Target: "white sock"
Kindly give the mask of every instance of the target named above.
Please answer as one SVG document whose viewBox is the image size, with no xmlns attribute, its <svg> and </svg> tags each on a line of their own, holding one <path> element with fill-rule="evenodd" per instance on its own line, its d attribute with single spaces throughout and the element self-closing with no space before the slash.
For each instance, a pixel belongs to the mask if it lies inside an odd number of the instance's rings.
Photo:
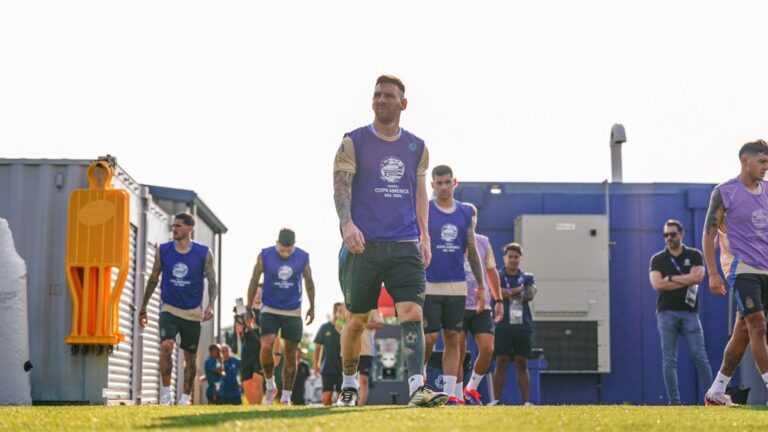
<svg viewBox="0 0 768 432">
<path fill-rule="evenodd" d="M 448 375 L 444 375 L 443 378 L 443 392 L 451 396 L 452 392 L 452 391 L 455 387 L 457 379 L 457 377 Z"/>
<path fill-rule="evenodd" d="M 482 379 L 483 379 L 484 375 L 480 375 L 476 373 L 473 371 L 470 379 L 466 387 L 470 390 L 477 390 Z"/>
<path fill-rule="evenodd" d="M 161 388 L 161 395 L 163 396 L 167 396 L 171 395 L 171 388 L 170 386 L 166 387 L 164 386 L 162 387 Z"/>
<path fill-rule="evenodd" d="M 187 403 L 188 401 L 189 403 L 190 395 L 188 394 L 182 394 L 182 395 L 179 402 L 182 405 Z"/>
<path fill-rule="evenodd" d="M 460 399 L 463 399 L 463 382 L 457 382 L 454 387 L 454 391 L 453 392 L 454 396 L 455 396 Z"/>
<path fill-rule="evenodd" d="M 409 394 L 413 394 L 417 389 L 424 385 L 424 376 L 419 374 L 415 374 L 417 375 L 413 375 L 408 379 L 409 389 Z"/>
<path fill-rule="evenodd" d="M 291 398 L 292 391 L 287 390 L 283 389 L 281 397 L 281 403 L 285 403 L 290 402 Z"/>
<path fill-rule="evenodd" d="M 761 375 L 762 378 L 766 386 L 768 387 L 768 372 L 765 372 L 767 373 Z"/>
<path fill-rule="evenodd" d="M 710 393 L 724 393 L 728 384 L 730 383 L 731 377 L 726 376 L 719 371 L 710 388 Z"/>
<path fill-rule="evenodd" d="M 276 385 L 274 376 L 272 377 L 267 379 L 266 382 L 266 388 L 268 391 L 277 389 L 276 388 Z"/>
<path fill-rule="evenodd" d="M 343 374 L 343 377 L 342 388 L 352 388 L 357 389 L 359 388 L 359 384 L 358 380 L 357 373 L 355 373 L 351 375 Z"/>
</svg>

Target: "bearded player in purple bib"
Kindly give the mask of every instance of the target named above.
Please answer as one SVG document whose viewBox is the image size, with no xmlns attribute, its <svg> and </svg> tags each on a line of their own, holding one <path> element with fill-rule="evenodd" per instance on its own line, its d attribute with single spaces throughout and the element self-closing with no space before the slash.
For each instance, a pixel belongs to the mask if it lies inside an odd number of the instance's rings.
<svg viewBox="0 0 768 432">
<path fill-rule="evenodd" d="M 446 394 L 432 391 L 425 385 L 423 376 L 425 344 L 422 324 L 425 295 L 425 269 L 431 258 L 428 224 L 428 202 L 425 177 L 428 166 L 428 152 L 423 140 L 398 126 L 401 113 L 407 106 L 404 83 L 396 77 L 385 75 L 377 78 L 372 101 L 374 121 L 345 135 L 334 160 L 334 199 L 340 222 L 343 244 L 339 257 L 339 276 L 348 314 L 341 337 L 343 368 L 342 392 L 336 404 L 344 406 L 357 406 L 359 382 L 357 376 L 361 344 L 360 339 L 369 319 L 371 310 L 376 309 L 382 282 L 394 301 L 401 327 L 404 358 L 408 373 L 409 406 L 426 407 L 444 405 L 448 398 Z"/>
<path fill-rule="evenodd" d="M 768 182 L 763 180 L 768 167 L 768 145 L 763 139 L 743 144 L 739 152 L 741 171 L 739 176 L 717 186 L 713 191 L 706 219 L 703 240 L 703 251 L 708 273 L 710 291 L 717 295 L 725 295 L 727 286 L 734 290 L 738 311 L 732 335 L 725 349 L 721 368 L 705 397 L 705 405 L 734 405 L 725 391 L 749 344 L 751 348 L 752 355 L 764 382 L 768 387 L 768 346 L 766 342 L 766 313 L 768 302 Z M 717 237 L 721 248 L 721 264 L 728 283 L 724 282 L 718 273 L 715 261 L 715 243 Z"/>
</svg>

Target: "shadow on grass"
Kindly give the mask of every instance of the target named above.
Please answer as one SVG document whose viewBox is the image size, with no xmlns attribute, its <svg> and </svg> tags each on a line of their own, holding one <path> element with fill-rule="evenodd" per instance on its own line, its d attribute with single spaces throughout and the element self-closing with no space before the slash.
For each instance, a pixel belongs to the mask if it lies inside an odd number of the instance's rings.
<svg viewBox="0 0 768 432">
<path fill-rule="evenodd" d="M 144 429 L 169 428 L 181 428 L 209 427 L 232 421 L 268 420 L 275 419 L 307 419 L 320 416 L 347 414 L 358 411 L 358 409 L 350 408 L 313 407 L 315 408 L 265 409 L 259 409 L 244 411 L 231 411 L 211 413 L 191 413 L 184 415 L 176 415 L 158 418 L 152 425 L 147 425 Z M 374 411 L 379 411 L 405 409 L 405 407 L 396 407 L 383 407 Z"/>
<path fill-rule="evenodd" d="M 736 408 L 738 409 L 754 411 L 768 411 L 768 406 L 764 405 L 742 405 Z"/>
</svg>

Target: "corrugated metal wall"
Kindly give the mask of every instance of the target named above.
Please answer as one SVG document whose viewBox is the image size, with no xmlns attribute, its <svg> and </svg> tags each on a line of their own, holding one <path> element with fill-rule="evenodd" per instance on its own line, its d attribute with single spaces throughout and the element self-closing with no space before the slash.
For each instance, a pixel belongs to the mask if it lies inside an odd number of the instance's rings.
<svg viewBox="0 0 768 432">
<path fill-rule="evenodd" d="M 547 374 L 542 379 L 543 402 L 550 404 L 634 403 L 639 404 L 667 404 L 662 373 L 660 341 L 656 325 L 655 309 L 656 295 L 648 281 L 649 260 L 652 255 L 665 247 L 660 233 L 664 222 L 670 218 L 679 219 L 686 227 L 685 244 L 701 249 L 701 235 L 709 195 L 714 185 L 702 184 L 573 184 L 501 183 L 502 194 L 490 194 L 491 183 L 476 183 L 464 182 L 457 191 L 457 199 L 475 203 L 479 208 L 478 232 L 489 236 L 501 267 L 500 250 L 503 245 L 514 240 L 514 219 L 522 214 L 603 214 L 610 210 L 610 307 L 612 372 L 607 374 Z M 711 366 L 715 372 L 722 361 L 722 352 L 728 337 L 728 301 L 703 290 L 700 294 L 700 315 L 704 329 L 706 346 Z M 692 361 L 682 343 L 679 358 L 679 383 L 683 403 L 700 403 L 696 390 L 696 376 Z M 525 257 L 520 267 L 525 268 Z"/>
</svg>

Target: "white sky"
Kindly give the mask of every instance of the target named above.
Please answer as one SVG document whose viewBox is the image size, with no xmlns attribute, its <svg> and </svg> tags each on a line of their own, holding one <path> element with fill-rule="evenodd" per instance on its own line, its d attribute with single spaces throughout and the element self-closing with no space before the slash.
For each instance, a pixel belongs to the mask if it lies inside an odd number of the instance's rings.
<svg viewBox="0 0 768 432">
<path fill-rule="evenodd" d="M 612 123 L 624 123 L 629 140 L 624 147 L 624 182 L 719 182 L 738 172 L 737 148 L 748 139 L 768 137 L 768 35 L 762 2 L 579 1 L 493 2 L 398 1 L 374 2 L 359 1 L 264 1 L 0 2 L 0 158 L 92 158 L 109 153 L 139 182 L 195 190 L 231 230 L 224 237 L 223 300 L 226 311 L 245 293 L 258 249 L 272 244 L 281 226 L 295 228 L 299 246 L 309 251 L 317 286 L 317 329 L 341 295 L 336 278 L 339 238 L 332 196 L 332 160 L 343 133 L 371 122 L 370 99 L 376 76 L 385 72 L 403 78 L 409 103 L 401 124 L 427 141 L 433 164 L 448 163 L 460 181 L 553 181 L 598 182 L 610 177 L 609 134 Z M 232 322 L 227 312 L 222 325 Z"/>
</svg>

